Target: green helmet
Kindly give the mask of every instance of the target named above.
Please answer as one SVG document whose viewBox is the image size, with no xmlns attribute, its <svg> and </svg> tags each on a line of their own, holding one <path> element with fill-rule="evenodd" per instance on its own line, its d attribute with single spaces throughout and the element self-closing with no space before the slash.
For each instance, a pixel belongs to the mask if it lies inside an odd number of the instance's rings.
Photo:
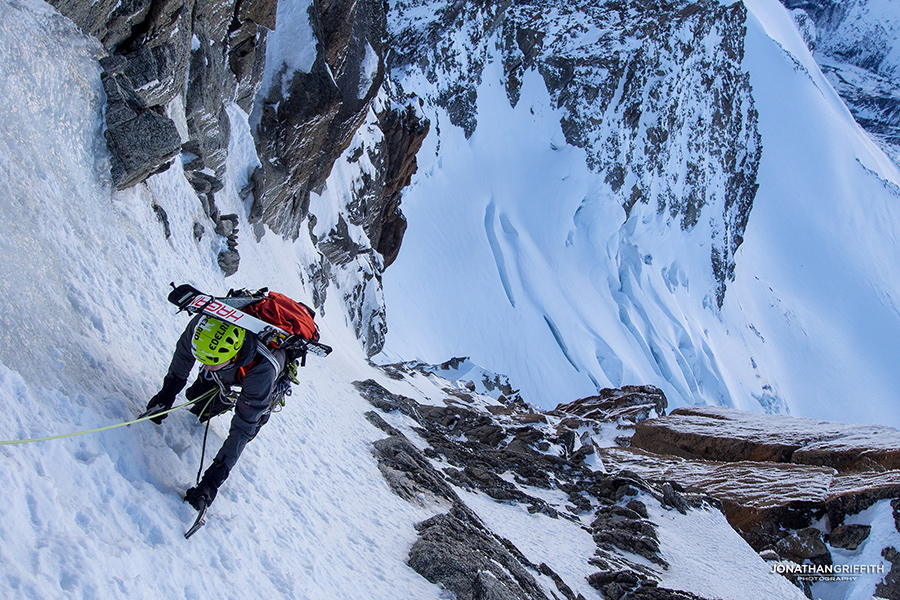
<svg viewBox="0 0 900 600">
<path fill-rule="evenodd" d="M 245 338 L 246 330 L 215 318 L 204 316 L 200 320 L 194 330 L 191 344 L 194 357 L 200 362 L 207 365 L 218 365 L 230 361 L 239 351 Z"/>
</svg>

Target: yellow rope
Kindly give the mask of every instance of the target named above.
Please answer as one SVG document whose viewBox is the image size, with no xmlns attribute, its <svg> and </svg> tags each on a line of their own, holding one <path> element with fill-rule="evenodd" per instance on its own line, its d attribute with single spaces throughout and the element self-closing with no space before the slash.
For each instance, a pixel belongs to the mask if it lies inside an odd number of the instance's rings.
<svg viewBox="0 0 900 600">
<path fill-rule="evenodd" d="M 130 421 L 111 425 L 94 429 L 65 434 L 20 440 L 0 441 L 0 446 L 21 444 L 67 438 L 98 432 L 129 425 L 144 421 L 164 415 L 184 407 L 195 403 L 206 398 L 206 393 L 204 395 L 196 399 L 174 407 L 167 410 Z"/>
</svg>

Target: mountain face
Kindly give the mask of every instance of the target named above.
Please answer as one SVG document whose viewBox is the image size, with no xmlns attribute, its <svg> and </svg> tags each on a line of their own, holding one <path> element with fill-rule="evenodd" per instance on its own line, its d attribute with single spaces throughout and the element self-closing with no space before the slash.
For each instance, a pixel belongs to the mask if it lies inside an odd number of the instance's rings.
<svg viewBox="0 0 900 600">
<path fill-rule="evenodd" d="M 52 3 L 85 32 L 97 38 L 110 54 L 101 60 L 107 102 L 106 135 L 111 155 L 111 179 L 118 189 L 127 189 L 168 168 L 177 155 L 207 217 L 214 222 L 213 232 L 224 244 L 217 261 L 227 276 L 236 273 L 241 262 L 238 247 L 239 215 L 220 212 L 215 195 L 223 189 L 232 122 L 228 109 L 235 105 L 252 117 L 259 163 L 241 193 L 250 206 L 247 222 L 259 240 L 267 228 L 293 240 L 305 232 L 320 249 L 320 259 L 305 267 L 315 287 L 316 307 L 323 305 L 328 282 L 340 277 L 349 318 L 371 355 L 381 350 L 385 328 L 380 288 L 381 271 L 397 257 L 406 222 L 399 208 L 400 192 L 416 169 L 415 155 L 428 130 L 428 122 L 412 107 L 383 100 L 376 103 L 384 75 L 385 13 L 379 3 L 316 3 L 299 11 L 301 21 L 281 29 L 309 32 L 309 40 L 282 39 L 280 31 L 271 37 L 276 57 L 266 66 L 266 43 L 278 20 L 278 2 L 267 0 L 176 0 L 169 2 L 98 3 L 62 0 Z M 336 202 L 340 216 L 329 231 L 314 235 L 317 217 L 309 212 L 310 194 L 321 195 L 335 163 L 355 140 L 346 163 L 358 163 L 364 151 L 366 167 L 350 175 L 354 188 Z M 313 55 L 313 62 L 300 68 L 290 52 Z M 297 6 L 284 6 L 280 20 L 296 19 Z M 198 221 L 194 229 L 198 240 L 207 232 Z M 166 221 L 166 211 L 156 208 L 159 218 Z"/>
<path fill-rule="evenodd" d="M 477 126 L 477 89 L 495 45 L 499 46 L 506 92 L 512 108 L 519 102 L 523 75 L 526 70 L 538 70 L 560 115 L 560 124 L 567 143 L 585 149 L 588 168 L 602 174 L 628 218 L 634 204 L 643 202 L 682 230 L 692 230 L 701 219 L 709 222 L 712 233 L 709 262 L 715 277 L 715 302 L 721 307 L 729 280 L 734 278 L 734 254 L 740 246 L 756 190 L 756 179 L 761 149 L 748 74 L 741 69 L 747 9 L 739 2 L 727 7 L 718 2 L 608 2 L 574 5 L 538 1 L 525 3 L 484 3 L 443 6 L 428 2 L 397 2 L 393 8 L 391 70 L 403 91 L 402 74 L 419 66 L 430 84 L 423 96 L 447 111 L 451 122 L 471 137 Z"/>
<path fill-rule="evenodd" d="M 779 412 L 800 411 L 838 381 L 841 347 L 823 324 L 812 348 L 828 357 L 804 358 L 801 348 L 812 323 L 833 323 L 837 304 L 859 302 L 849 296 L 821 313 L 817 298 L 860 294 L 874 306 L 869 326 L 843 325 L 864 349 L 900 325 L 892 314 L 893 276 L 853 281 L 872 255 L 832 260 L 840 275 L 823 263 L 814 278 L 823 290 L 835 285 L 843 291 L 802 302 L 801 276 L 783 276 L 804 252 L 817 255 L 801 213 L 840 214 L 846 197 L 872 184 L 879 201 L 889 203 L 895 176 L 861 139 L 816 161 L 790 166 L 797 173 L 814 164 L 824 174 L 782 183 L 777 169 L 814 152 L 789 133 L 802 119 L 779 121 L 778 84 L 763 83 L 774 64 L 788 66 L 825 100 L 820 112 L 797 115 L 830 123 L 825 143 L 858 133 L 836 115 L 846 108 L 829 95 L 837 88 L 860 121 L 892 152 L 896 112 L 890 84 L 896 68 L 891 3 L 787 2 L 792 22 L 776 2 L 607 2 L 573 6 L 550 2 L 436 4 L 427 2 L 279 4 L 264 0 L 108 4 L 57 2 L 58 8 L 102 43 L 107 133 L 115 186 L 133 186 L 178 158 L 212 226 L 195 221 L 195 236 L 220 240 L 219 265 L 228 276 L 240 269 L 239 231 L 309 240 L 316 257 L 301 267 L 321 309 L 331 282 L 339 281 L 343 309 L 368 353 L 388 361 L 414 356 L 433 361 L 467 353 L 518 380 L 529 400 L 547 406 L 609 386 L 653 382 L 679 404 L 709 403 Z M 248 216 L 219 208 L 233 127 L 244 127 L 244 117 L 254 137 L 257 165 L 241 176 Z M 862 217 L 841 219 L 845 229 L 818 243 L 834 249 L 873 230 Z M 873 363 L 868 394 L 878 397 L 895 383 Z M 787 222 L 774 212 L 804 205 L 791 232 L 766 241 Z M 511 343 L 510 331 L 526 332 L 527 342 Z M 763 59 L 765 42 L 783 53 Z M 806 58 L 812 46 L 824 71 Z M 802 325 L 792 316 L 812 310 Z M 541 369 L 527 367 L 539 352 Z M 811 363 L 823 372 L 805 377 Z"/>
<path fill-rule="evenodd" d="M 876 347 L 893 352 L 882 331 L 900 332 L 896 309 L 895 269 L 880 274 L 883 252 L 863 250 L 848 240 L 865 239 L 889 246 L 900 221 L 896 212 L 897 168 L 852 119 L 813 59 L 790 14 L 779 3 L 759 0 L 736 3 L 607 2 L 565 7 L 543 2 L 436 5 L 397 1 L 388 17 L 389 35 L 398 49 L 389 59 L 392 94 L 422 97 L 436 135 L 419 155 L 420 172 L 403 199 L 409 226 L 401 254 L 384 281 L 390 325 L 385 360 L 414 355 L 431 362 L 462 353 L 517 380 L 526 399 L 545 407 L 610 386 L 649 382 L 663 389 L 674 405 L 711 404 L 814 416 L 818 398 L 843 385 L 846 357 Z M 893 398 L 888 363 L 855 366 L 850 379 L 873 385 L 867 398 Z M 853 418 L 876 420 L 889 408 L 883 404 Z"/>
<path fill-rule="evenodd" d="M 899 267 L 894 256 L 900 174 L 855 123 L 811 58 L 793 20 L 774 0 L 747 0 L 744 4 L 611 2 L 594 5 L 273 3 L 264 1 L 58 2 L 61 14 L 40 0 L 0 1 L 0 250 L 2 447 L 0 465 L 0 588 L 8 597 L 236 597 L 486 599 L 897 598 L 900 567 L 900 433 L 888 426 L 852 425 L 760 413 L 785 411 L 895 420 Z M 181 498 L 202 460 L 206 435 L 186 411 L 176 411 L 161 427 L 129 422 L 155 393 L 187 318 L 164 301 L 172 279 L 210 290 L 268 285 L 317 305 L 323 338 L 336 349 L 326 360 L 311 358 L 287 404 L 255 438 L 211 508 L 208 523 L 185 553 L 184 527 L 196 514 Z M 507 377 L 461 357 L 433 364 L 410 356 L 449 355 L 455 346 L 510 369 Z M 224 417 L 207 429 L 211 445 L 228 436 Z M 750 405 L 751 413 L 715 406 L 669 407 L 691 403 Z M 851 582 L 819 576 L 831 573 L 858 575 Z"/>
<path fill-rule="evenodd" d="M 839 2 L 828 0 L 786 0 L 782 3 L 791 10 L 801 32 L 828 80 L 845 101 L 858 122 L 879 141 L 896 162 L 900 162 L 900 87 L 897 83 L 900 72 L 900 52 L 897 41 L 900 30 L 900 15 L 894 3 L 853 1 Z"/>
</svg>

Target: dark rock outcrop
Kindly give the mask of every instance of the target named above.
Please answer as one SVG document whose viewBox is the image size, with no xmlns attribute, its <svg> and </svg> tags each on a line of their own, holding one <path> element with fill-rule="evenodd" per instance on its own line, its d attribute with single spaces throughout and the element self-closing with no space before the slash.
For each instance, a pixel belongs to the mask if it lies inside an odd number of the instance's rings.
<svg viewBox="0 0 900 600">
<path fill-rule="evenodd" d="M 368 414 L 369 421 L 389 434 L 388 438 L 374 442 L 373 449 L 379 461 L 379 468 L 395 493 L 410 502 L 446 505 L 450 510 L 418 524 L 419 537 L 410 550 L 408 564 L 425 578 L 453 592 L 457 598 L 474 600 L 490 598 L 517 600 L 548 600 L 531 573 L 527 570 L 522 557 L 511 544 L 490 532 L 472 511 L 468 509 L 445 479 L 415 447 L 398 431 L 373 412 Z M 415 415 L 414 401 L 392 394 L 373 381 L 356 382 L 357 388 L 375 405 L 383 410 L 401 410 Z"/>
<path fill-rule="evenodd" d="M 883 598 L 892 600 L 900 598 L 900 551 L 892 547 L 887 547 L 882 552 L 882 557 L 891 564 L 891 568 L 882 581 L 875 588 L 875 596 L 879 598 Z"/>
<path fill-rule="evenodd" d="M 157 111 L 147 107 L 135 93 L 131 84 L 121 72 L 106 71 L 102 76 L 102 83 L 107 96 L 107 108 L 106 115 L 107 129 L 105 133 L 111 156 L 111 176 L 113 184 L 119 189 L 124 189 L 142 181 L 155 172 L 168 168 L 170 161 L 181 152 L 181 138 L 174 123 Z"/>
<path fill-rule="evenodd" d="M 789 464 L 744 462 L 732 463 L 711 463 L 687 460 L 656 475 L 646 473 L 632 462 L 625 462 L 651 480 L 674 481 L 688 489 L 713 496 L 722 502 L 724 514 L 754 549 L 761 550 L 781 538 L 787 529 L 800 529 L 810 526 L 826 515 L 832 527 L 839 526 L 848 515 L 856 514 L 879 501 L 900 496 L 900 472 L 881 473 L 871 477 L 837 474 L 831 468 Z"/>
<path fill-rule="evenodd" d="M 809 561 L 813 564 L 822 565 L 829 565 L 833 562 L 830 553 L 824 542 L 822 531 L 812 527 L 807 527 L 784 537 L 774 544 L 774 550 L 781 557 L 799 564 Z"/>
<path fill-rule="evenodd" d="M 296 238 L 300 232 L 300 225 L 308 215 L 310 192 L 321 191 L 335 161 L 349 146 L 352 137 L 363 121 L 373 99 L 380 89 L 384 76 L 385 5 L 373 0 L 360 1 L 330 0 L 315 3 L 310 14 L 320 44 L 317 57 L 309 73 L 287 71 L 286 65 L 278 74 L 271 88 L 266 90 L 257 132 L 257 148 L 263 167 L 264 189 L 258 197 L 254 213 L 275 231 L 285 236 Z"/>
<path fill-rule="evenodd" d="M 103 82 L 108 98 L 106 135 L 112 156 L 112 181 L 119 190 L 130 187 L 167 168 L 181 151 L 186 173 L 217 233 L 227 238 L 228 249 L 218 256 L 220 266 L 230 276 L 239 266 L 236 232 L 221 234 L 220 229 L 234 229 L 222 220 L 215 198 L 224 178 L 231 123 L 226 107 L 234 101 L 249 114 L 261 83 L 265 62 L 266 30 L 276 26 L 277 0 L 135 0 L 124 3 L 57 0 L 53 4 L 86 32 L 99 38 L 112 55 L 103 60 Z M 311 14 L 322 49 L 311 73 L 282 73 L 278 86 L 270 90 L 259 128 L 259 150 L 265 167 L 253 176 L 251 223 L 262 221 L 281 233 L 296 237 L 307 214 L 309 190 L 320 190 L 332 167 L 362 122 L 384 77 L 384 7 L 376 2 L 335 1 L 316 4 Z M 346 244 L 338 229 L 321 247 L 337 269 L 373 249 L 384 256 L 383 263 L 373 260 L 360 286 L 346 293 L 356 311 L 360 330 L 373 354 L 379 350 L 385 329 L 371 298 L 380 290 L 380 271 L 396 257 L 406 224 L 399 207 L 401 191 L 415 171 L 415 155 L 428 131 L 428 122 L 412 111 L 387 108 L 378 116 L 385 140 L 373 158 L 378 176 L 360 186 L 366 190 L 349 210 L 354 225 L 363 225 L 373 247 Z M 167 114 L 170 102 L 180 93 L 187 131 L 181 134 Z M 321 271 L 326 278 L 332 269 L 330 265 Z"/>
<path fill-rule="evenodd" d="M 112 157 L 111 174 L 113 184 L 119 189 L 129 188 L 152 174 L 166 169 L 180 149 L 181 139 L 174 124 L 164 113 L 164 106 L 181 91 L 189 59 L 193 0 L 141 1 L 118 3 L 94 3 L 83 0 L 52 2 L 61 13 L 69 17 L 86 33 L 96 36 L 114 56 L 103 61 L 104 73 L 102 79 L 108 99 L 106 136 Z"/>
<path fill-rule="evenodd" d="M 312 4 L 309 15 L 317 42 L 317 58 L 309 73 L 280 71 L 256 110 L 265 67 L 266 32 L 276 27 L 277 0 L 128 0 L 121 2 L 78 0 L 53 0 L 53 4 L 86 32 L 99 38 L 111 55 L 103 59 L 103 84 L 107 95 L 106 134 L 111 155 L 111 179 L 118 189 L 128 188 L 169 167 L 180 152 L 185 173 L 215 231 L 227 246 L 216 259 L 226 275 L 234 275 L 240 264 L 236 220 L 220 214 L 215 195 L 223 188 L 231 129 L 231 103 L 260 118 L 252 124 L 261 163 L 240 199 L 251 201 L 249 220 L 258 239 L 264 234 L 263 223 L 284 236 L 295 238 L 307 229 L 321 253 L 319 264 L 307 265 L 318 308 L 330 283 L 338 278 L 351 321 L 370 355 L 381 350 L 386 329 L 380 274 L 397 256 L 407 223 L 400 209 L 401 192 L 417 169 L 415 156 L 430 127 L 410 97 L 397 104 L 385 96 L 375 104 L 384 78 L 386 5 L 375 1 L 329 0 Z M 366 164 L 344 206 L 338 206 L 339 220 L 332 230 L 315 237 L 315 215 L 308 219 L 309 193 L 321 192 L 336 160 L 341 157 L 367 118 L 382 136 L 364 136 L 349 162 L 368 152 Z M 200 240 L 206 228 L 197 222 L 195 238 Z"/>
<path fill-rule="evenodd" d="M 596 396 L 587 397 L 567 404 L 559 405 L 554 411 L 577 415 L 589 419 L 604 421 L 612 421 L 618 419 L 624 419 L 635 423 L 646 419 L 652 414 L 656 416 L 664 416 L 667 406 L 667 401 L 662 391 L 654 386 L 625 386 L 620 389 L 605 388 Z"/>
<path fill-rule="evenodd" d="M 670 416 L 644 421 L 645 412 L 665 411 L 666 398 L 653 387 L 634 386 L 569 403 L 549 412 L 538 411 L 518 399 L 492 398 L 475 392 L 476 382 L 456 381 L 430 397 L 425 405 L 391 392 L 373 380 L 354 383 L 361 395 L 383 413 L 368 413 L 370 420 L 390 435 L 372 445 L 381 470 L 392 489 L 410 502 L 441 509 L 440 515 L 419 525 L 420 538 L 410 556 L 410 566 L 462 597 L 476 597 L 480 585 L 498 585 L 491 597 L 532 597 L 515 573 L 547 575 L 544 565 L 538 565 L 508 541 L 493 535 L 460 498 L 473 491 L 503 504 L 519 506 L 546 519 L 566 519 L 590 533 L 596 551 L 587 561 L 598 570 L 586 579 L 605 598 L 698 598 L 689 591 L 665 589 L 660 583 L 673 555 L 665 553 L 664 522 L 695 510 L 719 510 L 761 558 L 784 567 L 783 575 L 804 593 L 810 593 L 810 577 L 799 576 L 801 564 L 816 570 L 846 564 L 848 552 L 871 552 L 871 544 L 886 540 L 882 518 L 861 526 L 861 512 L 878 504 L 882 515 L 887 501 L 900 524 L 900 470 L 840 471 L 831 466 L 777 462 L 798 452 L 785 450 L 801 439 L 815 448 L 817 458 L 826 455 L 826 440 L 836 441 L 833 459 L 814 461 L 837 465 L 860 464 L 846 448 L 865 445 L 861 434 L 875 435 L 872 449 L 890 445 L 889 430 L 706 407 L 674 410 Z M 691 422 L 698 449 L 735 460 L 711 460 L 653 453 L 640 448 L 611 445 L 610 429 L 656 432 L 662 424 L 701 418 L 710 423 Z M 424 375 L 433 381 L 445 373 L 478 373 L 464 358 L 441 365 L 397 364 L 382 368 L 391 379 L 406 380 Z M 883 598 L 893 597 L 900 564 L 895 548 L 879 549 L 893 568 L 876 583 Z M 542 578 L 543 593 L 575 600 L 570 586 L 555 575 L 552 594 Z M 401 413 L 390 418 L 416 434 L 416 445 L 380 417 L 384 413 Z M 493 571 L 485 584 L 479 579 L 490 563 L 503 565 L 503 576 Z M 548 500 L 562 491 L 568 500 Z M 669 446 L 684 454 L 685 447 L 670 442 Z M 724 438 L 721 448 L 714 446 L 716 437 Z"/>
<path fill-rule="evenodd" d="M 833 547 L 851 550 L 856 550 L 859 545 L 869 536 L 871 530 L 871 526 L 865 525 L 840 525 L 830 531 L 827 542 Z"/>
<path fill-rule="evenodd" d="M 185 96 L 185 113 L 190 141 L 186 145 L 186 150 L 200 158 L 200 162 L 193 164 L 193 170 L 199 171 L 198 167 L 211 170 L 217 178 L 223 178 L 228 144 L 230 137 L 230 122 L 223 99 L 234 99 L 237 83 L 236 77 L 226 65 L 227 58 L 223 42 L 207 36 L 202 20 L 195 25 L 195 35 L 199 41 L 196 49 L 191 52 L 190 68 Z"/>
<path fill-rule="evenodd" d="M 417 168 L 415 156 L 428 132 L 429 122 L 411 106 L 401 107 L 390 105 L 376 113 L 364 126 L 375 141 L 364 141 L 350 150 L 349 164 L 359 169 L 358 179 L 345 198 L 344 209 L 329 230 L 323 233 L 316 233 L 316 215 L 309 217 L 309 230 L 323 259 L 313 277 L 320 292 L 318 302 L 322 302 L 329 282 L 338 279 L 344 283 L 341 290 L 346 304 L 351 308 L 350 317 L 357 335 L 363 341 L 368 355 L 377 354 L 382 348 L 387 327 L 382 297 L 381 276 L 383 271 L 397 256 L 406 226 L 400 207 L 401 191 Z M 257 218 L 266 218 L 259 204 L 255 204 Z M 358 167 L 365 155 L 366 168 Z"/>
<path fill-rule="evenodd" d="M 363 226 L 376 251 L 382 254 L 385 269 L 396 259 L 407 225 L 406 219 L 400 210 L 401 192 L 410 182 L 412 176 L 417 170 L 416 155 L 429 131 L 430 122 L 415 111 L 411 105 L 403 109 L 387 109 L 377 117 L 384 138 L 381 151 L 375 158 L 376 171 L 381 178 L 368 195 L 372 198 L 362 213 L 366 215 Z"/>
<path fill-rule="evenodd" d="M 455 489 L 478 491 L 504 504 L 521 504 L 530 512 L 580 523 L 579 515 L 592 514 L 589 530 L 597 548 L 589 563 L 598 569 L 587 581 L 607 598 L 699 599 L 690 593 L 659 588 L 660 571 L 668 566 L 661 553 L 655 525 L 649 520 L 646 501 L 658 502 L 665 510 L 683 511 L 710 506 L 711 498 L 676 490 L 672 485 L 655 487 L 635 473 L 624 470 L 607 475 L 592 470 L 584 464 L 585 457 L 595 453 L 592 442 L 576 447 L 580 438 L 562 422 L 576 420 L 580 429 L 588 422 L 556 412 L 543 415 L 518 400 L 504 405 L 484 404 L 484 398 L 448 388 L 444 406 L 420 404 L 409 398 L 391 393 L 372 379 L 354 384 L 364 398 L 383 412 L 400 412 L 418 424 L 414 432 L 429 445 L 421 451 L 373 411 L 368 418 L 390 436 L 372 445 L 382 472 L 392 489 L 408 501 L 426 505 L 451 506 L 450 510 L 418 524 L 419 537 L 410 552 L 409 564 L 419 573 L 455 593 L 457 598 L 548 598 L 533 578 L 539 574 L 551 578 L 556 588 L 552 594 L 572 600 L 582 598 L 546 564 L 535 564 L 509 541 L 494 535 L 460 499 Z M 528 489 L 563 491 L 570 501 L 564 510 L 550 505 Z M 392 365 L 386 370 L 400 379 L 414 371 L 429 373 L 428 366 Z M 608 390 L 608 397 L 636 394 L 634 390 Z M 436 470 L 431 460 L 447 466 Z"/>
<path fill-rule="evenodd" d="M 440 583 L 445 588 L 455 593 L 459 600 L 495 599 L 500 600 L 549 600 L 534 579 L 533 575 L 491 534 L 479 523 L 471 521 L 468 514 L 457 510 L 446 514 L 440 514 L 417 525 L 419 536 L 410 551 L 408 565 L 433 583 Z"/>
<path fill-rule="evenodd" d="M 111 180 L 118 189 L 128 188 L 167 168 L 178 154 L 183 152 L 186 175 L 198 194 L 205 212 L 216 224 L 216 230 L 229 226 L 221 221 L 214 195 L 222 186 L 231 123 L 225 108 L 234 101 L 248 112 L 263 75 L 265 28 L 274 28 L 277 0 L 129 0 L 125 2 L 90 2 L 86 0 L 55 0 L 53 4 L 87 33 L 96 36 L 111 54 L 100 61 L 104 70 L 102 80 L 107 96 L 106 135 L 111 155 Z M 219 263 L 227 275 L 234 274 L 239 263 L 236 230 L 226 236 L 228 249 L 220 254 Z M 169 115 L 170 102 L 181 94 L 188 139 L 184 139 Z"/>
</svg>

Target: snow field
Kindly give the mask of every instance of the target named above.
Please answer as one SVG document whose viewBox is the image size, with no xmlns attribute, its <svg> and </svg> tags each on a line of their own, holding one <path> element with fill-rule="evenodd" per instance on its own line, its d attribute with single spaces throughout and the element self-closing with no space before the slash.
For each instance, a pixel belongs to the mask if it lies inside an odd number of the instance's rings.
<svg viewBox="0 0 900 600">
<path fill-rule="evenodd" d="M 714 510 L 691 510 L 683 515 L 675 511 L 662 509 L 658 503 L 650 501 L 647 505 L 651 520 L 658 525 L 657 530 L 663 557 L 670 565 L 663 575 L 660 586 L 676 589 L 688 589 L 703 597 L 739 600 L 804 599 L 803 593 L 783 577 L 772 573 L 768 564 L 746 544 L 731 527 L 721 512 Z"/>
</svg>

